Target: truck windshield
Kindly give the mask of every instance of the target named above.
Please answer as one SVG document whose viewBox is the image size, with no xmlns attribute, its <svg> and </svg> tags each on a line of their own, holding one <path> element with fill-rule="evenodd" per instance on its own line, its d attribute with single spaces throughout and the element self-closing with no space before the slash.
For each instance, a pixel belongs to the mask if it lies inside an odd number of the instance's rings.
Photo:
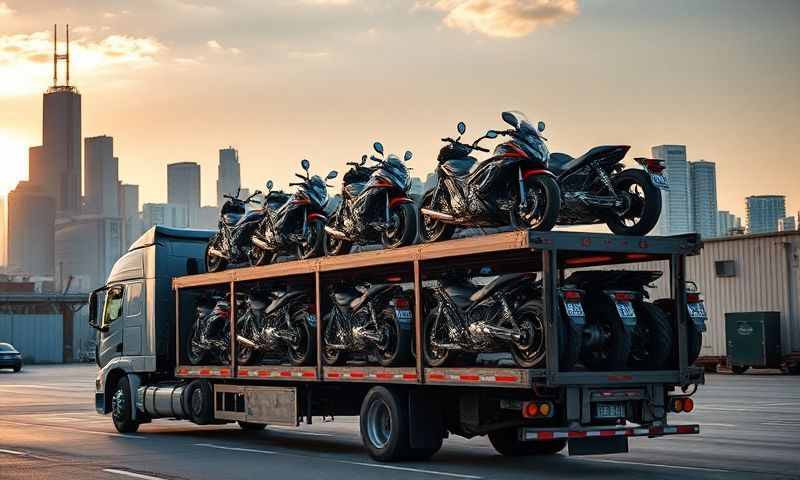
<svg viewBox="0 0 800 480">
<path fill-rule="evenodd" d="M 123 303 L 123 287 L 120 286 L 109 289 L 106 299 L 103 320 L 103 325 L 106 326 L 110 324 L 115 320 L 121 316 Z"/>
</svg>

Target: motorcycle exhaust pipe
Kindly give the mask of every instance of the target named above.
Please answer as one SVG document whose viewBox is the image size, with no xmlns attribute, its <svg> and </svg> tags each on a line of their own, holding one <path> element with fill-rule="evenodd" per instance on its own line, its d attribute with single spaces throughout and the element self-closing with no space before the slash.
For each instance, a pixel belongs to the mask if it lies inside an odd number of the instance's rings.
<svg viewBox="0 0 800 480">
<path fill-rule="evenodd" d="M 337 230 L 327 225 L 324 228 L 325 232 L 329 235 L 333 237 L 338 240 L 348 240 L 348 238 L 344 233 Z"/>
<path fill-rule="evenodd" d="M 257 349 L 258 345 L 254 342 L 240 335 L 237 335 L 237 341 L 247 347 L 253 349 Z"/>
<path fill-rule="evenodd" d="M 266 242 L 255 236 L 254 235 L 251 239 L 252 243 L 264 250 L 269 251 L 270 249 L 269 245 Z"/>
<path fill-rule="evenodd" d="M 221 258 L 226 259 L 229 257 L 226 255 L 221 251 L 215 248 L 209 248 L 208 251 L 209 255 Z"/>
<path fill-rule="evenodd" d="M 522 335 L 514 330 L 490 325 L 483 325 L 473 324 L 469 326 L 469 330 L 474 333 L 479 333 L 489 335 L 493 337 L 508 341 L 519 341 L 522 339 Z"/>
<path fill-rule="evenodd" d="M 428 209 L 423 207 L 420 211 L 423 215 L 430 217 L 434 219 L 442 221 L 451 222 L 455 221 L 455 218 L 451 215 L 433 210 Z"/>
</svg>

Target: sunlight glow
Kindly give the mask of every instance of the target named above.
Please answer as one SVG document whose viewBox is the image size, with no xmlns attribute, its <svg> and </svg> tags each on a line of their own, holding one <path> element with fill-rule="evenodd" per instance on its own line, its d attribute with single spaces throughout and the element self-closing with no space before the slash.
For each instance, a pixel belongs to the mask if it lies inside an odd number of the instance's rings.
<svg viewBox="0 0 800 480">
<path fill-rule="evenodd" d="M 7 130 L 0 129 L 0 195 L 5 195 L 16 186 L 17 183 L 21 180 L 27 179 L 28 174 L 27 169 L 27 148 L 24 142 L 10 135 Z"/>
</svg>

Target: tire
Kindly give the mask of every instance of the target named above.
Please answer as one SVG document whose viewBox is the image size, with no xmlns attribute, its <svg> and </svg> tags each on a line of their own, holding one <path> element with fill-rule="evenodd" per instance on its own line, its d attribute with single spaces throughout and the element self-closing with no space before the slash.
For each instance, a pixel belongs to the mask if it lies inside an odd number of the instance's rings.
<svg viewBox="0 0 800 480">
<path fill-rule="evenodd" d="M 388 230 L 381 233 L 381 238 L 384 248 L 391 249 L 411 245 L 415 242 L 417 234 L 417 211 L 414 203 L 401 203 L 390 209 L 390 214 L 393 220 L 396 220 L 396 228 L 392 230 Z"/>
<path fill-rule="evenodd" d="M 308 313 L 303 309 L 296 312 L 292 315 L 292 325 L 295 326 L 299 339 L 296 345 L 289 345 L 288 352 L 288 356 L 291 364 L 295 366 L 301 366 L 314 365 L 316 361 L 316 329 L 311 327 L 307 319 Z"/>
<path fill-rule="evenodd" d="M 527 219 L 523 217 L 518 209 L 518 203 L 513 206 L 510 215 L 510 225 L 516 229 L 531 229 L 537 231 L 550 231 L 556 224 L 560 210 L 561 200 L 561 195 L 560 188 L 555 178 L 549 175 L 534 175 L 525 180 L 526 192 L 530 198 L 531 193 L 537 196 L 537 203 L 534 211 L 528 212 L 529 215 L 535 215 L 534 218 Z M 542 200 L 544 203 L 543 207 L 541 204 Z"/>
<path fill-rule="evenodd" d="M 239 364 L 244 365 L 251 365 L 259 362 L 261 355 L 259 351 L 241 344 L 237 340 L 237 359 Z M 240 333 L 237 326 L 237 334 L 240 334 L 246 338 L 253 338 L 254 334 L 252 321 L 247 324 L 251 328 L 243 329 Z M 246 315 L 252 315 L 252 313 L 246 313 Z"/>
<path fill-rule="evenodd" d="M 22 366 L 21 364 L 13 367 L 13 371 L 14 373 L 18 373 L 21 372 L 22 368 Z"/>
<path fill-rule="evenodd" d="M 455 356 L 455 352 L 445 349 L 437 349 L 431 345 L 432 330 L 436 316 L 435 308 L 426 316 L 423 328 L 423 351 L 425 363 L 429 366 L 434 367 L 443 367 L 453 362 Z"/>
<path fill-rule="evenodd" d="M 606 215 L 606 224 L 614 234 L 641 236 L 650 232 L 655 226 L 660 216 L 662 205 L 661 192 L 652 182 L 646 171 L 638 169 L 626 169 L 610 179 L 616 191 L 628 191 L 636 185 L 645 197 L 632 203 L 622 216 L 612 212 Z M 631 225 L 626 224 L 624 218 L 628 218 L 636 212 L 639 220 Z"/>
<path fill-rule="evenodd" d="M 410 326 L 404 327 L 397 318 L 393 308 L 387 308 L 383 310 L 384 328 L 383 336 L 387 341 L 376 348 L 376 355 L 381 366 L 386 367 L 406 365 L 410 361 L 411 355 L 411 337 Z"/>
<path fill-rule="evenodd" d="M 194 424 L 203 425 L 209 424 L 214 421 L 213 410 L 213 387 L 209 381 L 205 380 L 194 380 L 188 385 L 184 391 L 182 399 L 185 414 Z"/>
<path fill-rule="evenodd" d="M 262 423 L 256 423 L 241 421 L 236 422 L 243 431 L 261 431 L 265 429 L 267 425 Z"/>
<path fill-rule="evenodd" d="M 449 240 L 454 234 L 456 229 L 455 225 L 444 223 L 425 216 L 420 213 L 418 217 L 419 219 L 418 231 L 423 242 L 428 243 Z M 431 204 L 433 191 L 429 191 L 424 196 L 421 204 L 421 208 L 426 208 L 436 210 Z"/>
<path fill-rule="evenodd" d="M 336 349 L 326 348 L 327 341 L 331 336 L 333 327 L 331 323 L 332 317 L 330 313 L 323 317 L 325 332 L 323 335 L 322 358 L 324 364 L 330 366 L 342 365 L 346 362 L 347 356 L 345 351 Z"/>
<path fill-rule="evenodd" d="M 227 260 L 219 257 L 209 255 L 209 251 L 212 246 L 216 246 L 217 241 L 218 243 L 219 234 L 215 234 L 210 238 L 206 247 L 205 254 L 206 272 L 216 272 L 221 271 L 225 269 L 227 265 Z"/>
<path fill-rule="evenodd" d="M 582 329 L 572 326 L 565 314 L 562 314 L 562 324 L 559 333 L 559 345 L 561 353 L 559 357 L 559 371 L 571 371 L 580 359 L 583 340 L 583 334 Z"/>
<path fill-rule="evenodd" d="M 674 333 L 670 319 L 660 308 L 649 302 L 636 302 L 634 306 L 637 317 L 637 326 L 633 334 L 631 353 L 629 363 L 631 368 L 639 370 L 656 370 L 665 368 L 672 357 L 674 342 Z"/>
<path fill-rule="evenodd" d="M 123 376 L 118 381 L 113 395 L 111 401 L 111 406 L 112 420 L 117 431 L 121 433 L 132 433 L 138 430 L 140 423 L 132 419 L 132 408 L 134 408 L 134 399 L 132 394 L 129 380 L 127 376 Z"/>
<path fill-rule="evenodd" d="M 409 442 L 409 426 L 408 397 L 382 386 L 375 386 L 369 390 L 362 403 L 359 421 L 362 441 L 370 456 L 377 461 L 390 462 L 408 459 L 412 453 Z"/>
<path fill-rule="evenodd" d="M 268 252 L 253 244 L 251 244 L 249 253 L 248 258 L 251 266 L 261 266 L 266 265 L 271 263 L 273 259 L 273 252 Z"/>
<path fill-rule="evenodd" d="M 598 371 L 613 371 L 622 370 L 626 367 L 631 348 L 631 338 L 611 301 L 603 298 L 587 305 L 587 328 L 597 325 L 606 338 L 599 347 L 595 345 L 582 349 L 581 358 L 583 363 L 589 370 Z"/>
<path fill-rule="evenodd" d="M 733 365 L 732 364 L 731 369 L 734 374 L 739 375 L 744 374 L 750 367 L 746 365 Z"/>
<path fill-rule="evenodd" d="M 519 307 L 514 313 L 514 317 L 518 322 L 525 336 L 524 340 L 525 344 L 521 345 L 516 342 L 511 342 L 511 353 L 515 363 L 522 368 L 535 368 L 544 363 L 546 352 L 546 342 L 544 318 L 542 302 L 538 300 L 530 300 Z"/>
<path fill-rule="evenodd" d="M 505 456 L 553 455 L 563 450 L 567 443 L 567 439 L 559 439 L 547 441 L 534 441 L 524 442 L 520 440 L 517 427 L 503 429 L 493 431 L 488 434 L 490 442 L 497 452 Z"/>
<path fill-rule="evenodd" d="M 326 231 L 325 236 L 325 255 L 336 256 L 349 254 L 352 248 L 353 243 L 346 240 L 341 240 L 329 235 Z M 337 216 L 335 215 L 330 218 L 328 223 L 331 225 L 337 225 Z"/>
<path fill-rule="evenodd" d="M 687 353 L 688 365 L 693 365 L 699 356 L 702 346 L 702 332 L 699 331 L 692 320 L 688 319 L 686 328 L 687 342 Z M 673 330 L 673 338 L 678 337 L 675 330 L 676 324 L 674 314 L 675 308 L 675 304 L 674 300 L 666 298 L 657 300 L 653 303 L 667 315 L 670 325 Z M 667 363 L 669 366 L 676 367 L 678 363 L 677 348 L 677 343 L 672 347 L 672 353 Z"/>
<path fill-rule="evenodd" d="M 186 346 L 186 353 L 189 363 L 193 365 L 201 365 L 207 361 L 209 356 L 207 350 L 200 351 L 194 348 L 193 347 L 195 336 L 198 335 L 198 323 L 194 321 L 191 331 L 187 337 Z"/>
<path fill-rule="evenodd" d="M 307 236 L 304 244 L 297 244 L 297 253 L 298 259 L 308 259 L 323 256 L 325 252 L 325 239 L 326 237 L 324 229 L 325 223 L 318 219 L 310 221 L 307 227 Z"/>
</svg>

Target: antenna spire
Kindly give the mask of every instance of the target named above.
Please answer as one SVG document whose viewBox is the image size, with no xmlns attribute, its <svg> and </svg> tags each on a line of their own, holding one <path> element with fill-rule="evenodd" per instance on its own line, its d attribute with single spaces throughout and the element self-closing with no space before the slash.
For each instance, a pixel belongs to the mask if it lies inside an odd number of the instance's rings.
<svg viewBox="0 0 800 480">
<path fill-rule="evenodd" d="M 65 61 L 66 65 L 66 82 L 64 87 L 69 87 L 69 76 L 70 74 L 69 69 L 70 65 L 69 46 L 69 26 L 67 23 L 66 28 L 66 53 L 62 54 L 58 54 L 57 41 L 57 25 L 54 25 L 54 39 L 53 62 L 53 87 L 56 88 L 60 87 L 58 80 L 58 61 L 61 60 Z"/>
</svg>

